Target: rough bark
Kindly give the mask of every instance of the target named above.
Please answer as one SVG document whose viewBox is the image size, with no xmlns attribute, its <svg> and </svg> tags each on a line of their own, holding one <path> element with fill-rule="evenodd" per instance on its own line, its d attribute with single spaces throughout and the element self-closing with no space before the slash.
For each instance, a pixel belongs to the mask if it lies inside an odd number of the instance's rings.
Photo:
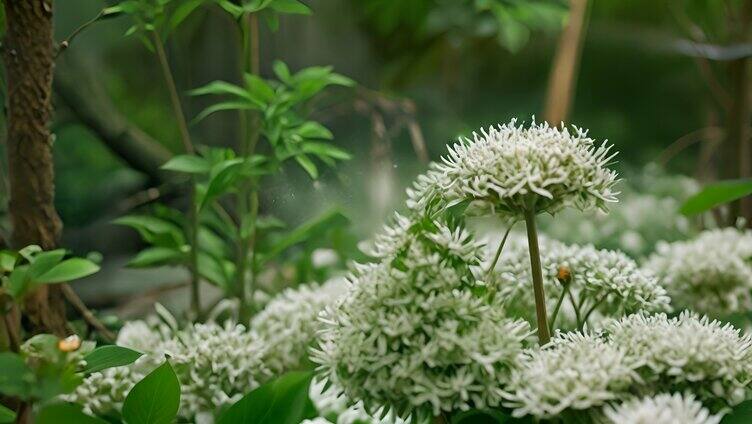
<svg viewBox="0 0 752 424">
<path fill-rule="evenodd" d="M 3 55 L 6 69 L 7 87 L 7 138 L 8 172 L 10 187 L 9 212 L 12 226 L 11 245 L 16 248 L 36 243 L 46 250 L 56 247 L 63 226 L 54 207 L 54 176 L 52 150 L 53 139 L 49 129 L 54 58 L 52 13 L 53 9 L 52 0 L 5 0 L 6 31 Z M 66 334 L 65 305 L 58 287 L 44 287 L 29 295 L 23 309 L 30 322 L 32 331 L 44 331 L 62 335 Z"/>
<path fill-rule="evenodd" d="M 544 111 L 544 118 L 550 125 L 557 125 L 567 120 L 574 97 L 581 54 L 581 48 L 586 33 L 588 0 L 570 0 L 570 7 L 569 22 L 560 36 L 558 46 L 549 78 Z"/>
</svg>

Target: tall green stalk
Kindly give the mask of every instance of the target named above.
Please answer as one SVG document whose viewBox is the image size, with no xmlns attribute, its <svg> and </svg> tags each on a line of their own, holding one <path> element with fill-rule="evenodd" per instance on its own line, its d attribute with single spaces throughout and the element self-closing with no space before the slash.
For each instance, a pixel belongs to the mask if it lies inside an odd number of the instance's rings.
<svg viewBox="0 0 752 424">
<path fill-rule="evenodd" d="M 539 344 L 544 345 L 550 341 L 550 335 L 547 318 L 543 280 L 539 246 L 535 218 L 535 211 L 532 207 L 525 211 L 524 217 L 526 224 L 530 259 L 536 310 Z"/>
<path fill-rule="evenodd" d="M 201 315 L 200 288 L 200 280 L 198 266 L 198 243 L 199 219 L 196 198 L 197 197 L 195 180 L 192 179 L 189 203 L 188 220 L 186 231 L 188 235 L 190 248 L 188 268 L 191 276 L 190 287 L 190 303 L 194 319 L 199 320 Z M 193 155 L 194 149 L 190 137 L 187 123 L 174 79 L 161 38 L 155 30 L 151 32 L 155 49 L 170 96 L 172 108 L 178 125 L 185 152 Z"/>
<path fill-rule="evenodd" d="M 241 320 L 245 318 L 254 312 L 254 285 L 255 273 L 253 257 L 256 231 L 256 220 L 258 212 L 258 191 L 256 186 L 251 180 L 241 185 L 238 192 L 237 203 L 239 220 L 241 224 L 236 262 L 236 285 L 240 301 Z M 259 43 L 258 18 L 256 14 L 245 14 L 241 22 L 241 29 L 243 41 L 243 56 L 241 60 L 241 81 L 245 73 L 259 74 Z M 246 111 L 240 111 L 241 116 L 240 147 L 240 156 L 247 157 L 253 155 L 260 136 L 260 121 L 257 113 Z M 250 221 L 245 225 L 246 219 Z M 246 278 L 248 271 L 250 276 Z"/>
</svg>

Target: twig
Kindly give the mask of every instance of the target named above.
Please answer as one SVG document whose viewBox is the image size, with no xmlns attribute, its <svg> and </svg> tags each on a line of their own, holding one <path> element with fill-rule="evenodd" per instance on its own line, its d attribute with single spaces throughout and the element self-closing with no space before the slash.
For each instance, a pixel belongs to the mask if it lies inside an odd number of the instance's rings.
<svg viewBox="0 0 752 424">
<path fill-rule="evenodd" d="M 95 17 L 84 23 L 78 27 L 65 39 L 59 43 L 58 48 L 55 54 L 55 58 L 62 52 L 68 48 L 75 37 L 87 28 L 100 20 L 104 15 L 106 9 L 102 9 Z"/>
<path fill-rule="evenodd" d="M 114 342 L 116 338 L 115 334 L 104 326 L 88 308 L 82 300 L 68 284 L 62 284 L 62 291 L 67 301 L 80 313 L 82 317 L 88 324 L 99 332 L 103 338 L 104 338 L 109 342 Z"/>
</svg>

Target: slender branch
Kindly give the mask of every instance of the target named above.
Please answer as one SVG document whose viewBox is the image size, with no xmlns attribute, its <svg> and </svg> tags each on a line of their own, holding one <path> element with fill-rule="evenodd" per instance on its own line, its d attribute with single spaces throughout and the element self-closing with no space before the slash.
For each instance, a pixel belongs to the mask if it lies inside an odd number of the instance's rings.
<svg viewBox="0 0 752 424">
<path fill-rule="evenodd" d="M 191 190 L 191 195 L 189 200 L 190 206 L 188 217 L 188 233 L 190 245 L 189 268 L 191 275 L 191 308 L 194 314 L 194 319 L 200 320 L 201 312 L 200 292 L 199 288 L 200 280 L 198 266 L 198 253 L 199 211 L 196 202 L 197 194 L 195 181 L 192 179 Z M 151 31 L 156 52 L 170 96 L 174 114 L 178 125 L 185 151 L 189 154 L 193 154 L 195 150 L 191 141 L 186 118 L 182 108 L 178 92 L 167 58 L 161 38 L 156 31 Z"/>
<path fill-rule="evenodd" d="M 103 325 L 68 284 L 62 284 L 62 290 L 63 294 L 69 303 L 80 313 L 83 318 L 90 326 L 98 331 L 102 337 L 106 339 L 109 342 L 114 342 L 116 338 L 115 334 Z"/>
<path fill-rule="evenodd" d="M 535 212 L 531 207 L 525 211 L 525 219 L 527 231 L 529 252 L 533 282 L 533 286 L 536 308 L 536 314 L 538 330 L 539 344 L 544 345 L 550 341 L 550 336 L 546 314 L 545 297 L 539 247 L 535 219 Z"/>
<path fill-rule="evenodd" d="M 67 49 L 70 45 L 74 38 L 90 26 L 96 23 L 103 17 L 105 13 L 105 9 L 102 9 L 96 16 L 82 24 L 78 27 L 65 39 L 61 42 L 59 44 L 57 52 L 55 54 L 55 58 L 63 51 Z"/>
<path fill-rule="evenodd" d="M 590 316 L 595 310 L 607 297 L 609 293 L 607 292 L 597 299 L 586 312 L 584 315 L 580 324 L 580 329 L 583 328 Z"/>
<path fill-rule="evenodd" d="M 568 297 L 573 308 L 575 313 L 575 317 L 577 322 L 578 328 L 581 324 L 581 319 L 580 308 L 575 299 L 573 294 L 570 289 L 568 292 Z"/>
</svg>

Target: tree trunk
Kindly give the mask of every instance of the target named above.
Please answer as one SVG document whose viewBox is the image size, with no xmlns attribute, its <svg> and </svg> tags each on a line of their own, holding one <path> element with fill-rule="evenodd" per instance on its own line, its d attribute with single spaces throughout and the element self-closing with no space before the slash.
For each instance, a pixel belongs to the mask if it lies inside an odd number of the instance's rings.
<svg viewBox="0 0 752 424">
<path fill-rule="evenodd" d="M 49 129 L 54 58 L 52 11 L 52 0 L 5 0 L 6 34 L 4 40 L 3 56 L 6 68 L 7 88 L 7 147 L 10 194 L 9 210 L 12 227 L 11 246 L 18 248 L 31 244 L 40 245 L 44 250 L 56 247 L 62 226 L 54 206 L 54 178 L 52 148 L 53 139 Z M 50 286 L 42 288 L 30 294 L 24 306 L 24 311 L 34 332 L 43 331 L 61 335 L 66 335 L 65 304 L 59 288 Z"/>
<path fill-rule="evenodd" d="M 549 78 L 545 102 L 544 118 L 550 125 L 558 125 L 567 120 L 574 97 L 581 54 L 581 49 L 587 27 L 587 14 L 588 0 L 570 0 L 570 8 L 569 21 L 566 27 L 560 35 L 558 46 Z"/>
</svg>

